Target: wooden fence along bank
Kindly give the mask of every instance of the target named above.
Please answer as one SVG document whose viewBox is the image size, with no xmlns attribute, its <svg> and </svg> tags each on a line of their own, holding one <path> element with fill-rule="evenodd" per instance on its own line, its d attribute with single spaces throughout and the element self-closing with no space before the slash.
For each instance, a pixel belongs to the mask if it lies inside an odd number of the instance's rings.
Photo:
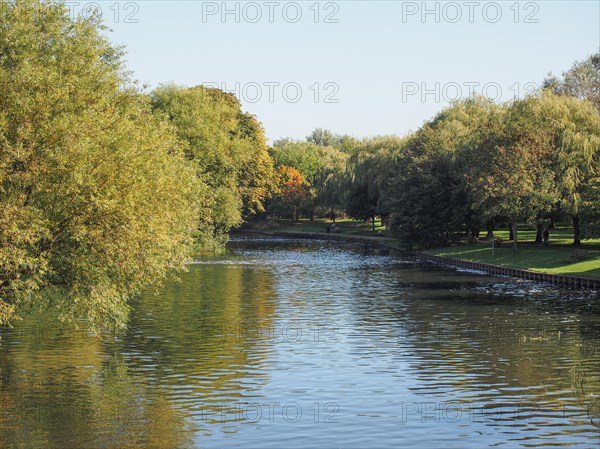
<svg viewBox="0 0 600 449">
<path fill-rule="evenodd" d="M 480 270 L 492 274 L 521 278 L 540 282 L 544 282 L 564 287 L 579 289 L 583 288 L 596 290 L 600 289 L 600 280 L 579 277 L 560 274 L 555 274 L 545 273 L 485 263 L 458 259 L 453 258 L 422 253 L 417 253 L 418 257 L 434 262 L 464 268 Z"/>
</svg>

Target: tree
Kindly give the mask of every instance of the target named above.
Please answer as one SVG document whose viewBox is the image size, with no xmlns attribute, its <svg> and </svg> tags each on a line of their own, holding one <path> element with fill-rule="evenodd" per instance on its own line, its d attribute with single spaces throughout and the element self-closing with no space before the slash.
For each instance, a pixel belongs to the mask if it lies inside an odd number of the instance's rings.
<svg viewBox="0 0 600 449">
<path fill-rule="evenodd" d="M 572 217 L 574 230 L 573 243 L 579 246 L 582 237 L 581 224 L 581 217 L 587 230 L 594 228 L 589 221 L 594 220 L 594 202 L 591 197 L 600 172 L 600 117 L 597 112 L 589 103 L 572 97 L 557 96 L 546 92 L 536 100 L 539 104 L 538 108 L 530 113 L 531 118 L 536 120 L 540 128 L 549 130 L 552 134 L 552 162 L 557 184 L 558 194 L 558 209 Z"/>
<path fill-rule="evenodd" d="M 546 77 L 543 84 L 544 88 L 548 89 L 559 95 L 571 96 L 582 100 L 586 100 L 592 103 L 600 113 L 600 53 L 595 53 L 583 61 L 576 61 L 569 70 L 563 73 L 562 79 L 556 77 L 550 74 Z"/>
<path fill-rule="evenodd" d="M 321 164 L 315 174 L 313 184 L 315 189 L 316 201 L 317 205 L 330 212 L 332 220 L 335 220 L 336 209 L 343 208 L 344 195 L 343 188 L 344 173 L 348 158 L 348 154 L 339 150 L 334 147 L 320 147 L 319 150 Z"/>
<path fill-rule="evenodd" d="M 254 115 L 243 113 L 239 115 L 239 135 L 247 147 L 247 151 L 251 157 L 243 158 L 239 173 L 239 188 L 242 199 L 244 219 L 248 219 L 259 213 L 265 212 L 264 201 L 270 197 L 276 188 L 276 176 L 272 159 L 269 153 L 263 126 Z"/>
<path fill-rule="evenodd" d="M 318 175 L 319 170 L 322 168 L 323 164 L 321 148 L 317 144 L 301 141 L 297 141 L 296 140 L 279 140 L 274 143 L 271 153 L 274 163 L 276 167 L 283 166 L 294 167 L 300 171 L 309 183 L 313 183 Z"/>
<path fill-rule="evenodd" d="M 557 200 L 556 179 L 551 163 L 552 151 L 552 134 L 550 130 L 536 122 L 532 115 L 537 103 L 537 97 L 530 97 L 523 100 L 517 100 L 509 106 L 495 130 L 489 137 L 489 144 L 485 150 L 479 152 L 481 164 L 473 169 L 473 189 L 480 194 L 479 200 L 475 200 L 476 207 L 480 207 L 486 217 L 502 217 L 509 222 L 514 246 L 516 250 L 518 243 L 518 229 L 517 224 L 521 221 L 535 222 L 539 217 L 551 212 Z"/>
<path fill-rule="evenodd" d="M 56 306 L 64 319 L 85 319 L 91 324 L 124 324 L 128 310 L 127 299 L 142 288 L 163 280 L 170 269 L 181 268 L 191 254 L 192 234 L 197 219 L 199 199 L 208 193 L 184 157 L 171 125 L 152 115 L 148 100 L 144 96 L 122 91 L 120 87 L 130 82 L 125 73 L 121 51 L 110 45 L 102 35 L 103 29 L 96 17 L 72 20 L 66 8 L 59 4 L 30 0 L 20 0 L 4 4 L 0 11 L 0 222 L 0 322 L 6 322 L 28 307 Z"/>
<path fill-rule="evenodd" d="M 483 162 L 494 145 L 492 137 L 501 120 L 502 110 L 486 99 L 477 97 L 458 102 L 442 111 L 406 140 L 394 163 L 390 165 L 388 202 L 392 217 L 391 224 L 394 232 L 406 242 L 428 245 L 445 245 L 467 229 L 473 237 L 477 237 L 484 218 L 482 198 L 490 199 L 488 195 L 482 195 L 480 189 L 475 186 L 478 182 L 478 169 L 484 173 L 488 166 Z"/>
<path fill-rule="evenodd" d="M 151 96 L 156 113 L 166 115 L 176 128 L 178 136 L 185 144 L 185 154 L 195 165 L 198 177 L 210 187 L 210 198 L 204 202 L 198 222 L 198 241 L 203 249 L 214 249 L 220 247 L 226 242 L 230 229 L 239 226 L 243 219 L 263 210 L 262 202 L 268 197 L 274 186 L 273 163 L 268 151 L 262 127 L 255 117 L 242 112 L 240 103 L 234 95 L 220 90 L 199 86 L 192 88 L 164 85 L 155 90 Z"/>
<path fill-rule="evenodd" d="M 345 211 L 352 218 L 365 221 L 372 220 L 373 231 L 375 226 L 375 220 L 377 213 L 377 200 L 369 195 L 367 186 L 362 185 L 354 185 L 347 194 Z"/>
<path fill-rule="evenodd" d="M 307 142 L 312 143 L 319 146 L 334 146 L 338 145 L 341 141 L 343 137 L 333 134 L 331 131 L 322 129 L 323 128 L 316 128 L 306 139 Z"/>
<path fill-rule="evenodd" d="M 581 238 L 596 238 L 600 237 L 600 176 L 597 172 L 594 177 L 590 177 L 587 183 L 582 186 L 581 193 L 581 210 L 580 215 L 582 224 L 581 227 Z"/>
<path fill-rule="evenodd" d="M 310 187 L 303 174 L 297 169 L 293 167 L 282 165 L 276 170 L 279 178 L 279 193 L 275 198 L 272 210 L 280 215 L 289 215 L 294 223 L 299 219 L 299 212 L 311 204 L 313 199 Z"/>
<path fill-rule="evenodd" d="M 557 169 L 562 176 L 561 187 L 566 196 L 562 202 L 562 209 L 572 216 L 574 231 L 573 243 L 578 246 L 581 242 L 582 226 L 586 235 L 596 235 L 596 226 L 593 222 L 598 219 L 595 213 L 595 201 L 586 201 L 585 205 L 580 201 L 583 191 L 589 193 L 594 191 L 594 187 L 588 184 L 596 180 L 593 168 L 598 166 L 597 153 L 598 145 L 590 140 L 589 134 L 590 130 L 589 123 L 593 117 L 590 112 L 574 114 L 574 108 L 586 108 L 580 103 L 570 103 L 568 108 L 574 120 L 579 117 L 577 125 L 586 127 L 582 133 L 575 129 L 565 130 L 567 136 L 580 135 L 570 141 L 579 146 L 579 150 L 569 150 L 563 145 L 558 153 Z M 575 62 L 572 68 L 565 72 L 562 79 L 549 75 L 544 81 L 544 87 L 558 95 L 574 97 L 580 100 L 588 101 L 596 108 L 596 112 L 600 114 L 600 52 L 589 56 L 586 60 Z M 580 205 L 584 205 L 581 213 L 584 218 L 584 224 L 580 223 Z M 596 148 L 596 154 L 592 155 L 589 148 Z M 582 179 L 582 175 L 588 178 L 587 183 Z M 580 121 L 585 116 L 585 124 Z M 584 133 L 588 133 L 588 137 L 582 137 Z M 582 161 L 586 167 L 581 167 Z M 566 125 L 563 119 L 562 126 Z"/>
<path fill-rule="evenodd" d="M 379 215 L 385 217 L 389 214 L 387 197 L 388 187 L 388 179 L 395 154 L 402 148 L 403 139 L 393 136 L 384 136 L 369 139 L 365 139 L 356 145 L 347 161 L 344 187 L 347 192 L 345 197 L 347 211 L 352 217 L 364 219 L 371 218 L 375 230 L 375 217 Z M 365 203 L 361 206 L 358 202 Z"/>
<path fill-rule="evenodd" d="M 341 206 L 340 184 L 348 155 L 332 146 L 320 146 L 313 143 L 286 139 L 275 142 L 272 151 L 272 155 L 276 166 L 283 166 L 294 167 L 304 176 L 306 181 L 314 191 L 314 202 L 312 206 L 306 203 L 305 207 L 313 210 L 319 206 L 328 210 Z"/>
</svg>

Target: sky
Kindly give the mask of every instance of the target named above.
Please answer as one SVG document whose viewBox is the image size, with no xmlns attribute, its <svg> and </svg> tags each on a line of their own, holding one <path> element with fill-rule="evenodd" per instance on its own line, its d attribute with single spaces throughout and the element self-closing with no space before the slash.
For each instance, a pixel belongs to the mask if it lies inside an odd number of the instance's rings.
<svg viewBox="0 0 600 449">
<path fill-rule="evenodd" d="M 135 78 L 152 87 L 171 82 L 184 86 L 205 85 L 235 92 L 245 110 L 256 115 L 263 124 L 269 141 L 284 137 L 302 139 L 318 127 L 358 137 L 389 134 L 403 135 L 418 128 L 453 100 L 467 97 L 475 91 L 502 102 L 536 91 L 549 71 L 558 75 L 600 48 L 600 1 L 474 1 L 438 2 L 372 1 L 258 1 L 254 2 L 154 1 L 111 1 L 67 2 L 73 14 L 87 14 L 92 8 L 102 12 L 112 42 L 126 46 L 127 64 Z"/>
</svg>

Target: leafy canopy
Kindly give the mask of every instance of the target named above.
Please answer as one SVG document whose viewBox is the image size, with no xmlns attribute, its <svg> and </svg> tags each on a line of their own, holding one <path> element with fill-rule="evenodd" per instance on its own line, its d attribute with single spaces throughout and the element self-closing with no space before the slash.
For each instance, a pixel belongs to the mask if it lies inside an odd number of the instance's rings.
<svg viewBox="0 0 600 449">
<path fill-rule="evenodd" d="M 86 318 L 90 324 L 110 323 L 123 324 L 127 315 L 127 299 L 143 287 L 161 280 L 171 268 L 181 268 L 190 255 L 191 237 L 197 221 L 199 198 L 206 196 L 206 188 L 185 159 L 174 131 L 168 123 L 153 115 L 147 98 L 121 89 L 129 80 L 124 68 L 121 50 L 110 45 L 97 18 L 71 19 L 66 8 L 59 4 L 30 0 L 3 3 L 0 13 L 0 323 L 14 318 L 19 311 L 34 306 L 56 306 L 64 319 Z"/>
</svg>

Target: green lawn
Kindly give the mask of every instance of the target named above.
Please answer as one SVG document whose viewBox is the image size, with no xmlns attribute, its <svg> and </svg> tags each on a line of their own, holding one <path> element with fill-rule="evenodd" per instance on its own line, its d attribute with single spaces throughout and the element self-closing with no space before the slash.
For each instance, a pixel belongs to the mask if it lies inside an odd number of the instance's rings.
<svg viewBox="0 0 600 449">
<path fill-rule="evenodd" d="M 491 246 L 479 244 L 471 244 L 473 245 L 455 246 L 435 249 L 426 251 L 427 253 L 461 259 L 495 264 L 555 274 L 567 274 L 591 278 L 600 279 L 600 250 L 592 246 L 586 249 L 586 255 L 584 260 L 577 262 L 570 260 L 576 249 L 570 247 L 556 247 L 532 246 L 526 245 L 520 246 L 517 252 L 513 251 L 512 247 L 495 248 L 493 256 Z"/>
<path fill-rule="evenodd" d="M 572 244 L 573 240 L 573 230 L 572 226 L 564 224 L 557 224 L 555 229 L 549 229 L 550 242 L 556 244 Z M 525 225 L 520 225 L 518 228 L 518 240 L 521 242 L 534 242 L 536 237 L 536 230 Z M 510 234 L 508 229 L 502 229 L 494 231 L 495 237 L 506 240 L 508 240 Z M 597 245 L 600 249 L 600 239 L 590 239 L 582 241 L 583 245 Z M 481 236 L 485 236 L 485 232 L 482 232 Z"/>
</svg>

